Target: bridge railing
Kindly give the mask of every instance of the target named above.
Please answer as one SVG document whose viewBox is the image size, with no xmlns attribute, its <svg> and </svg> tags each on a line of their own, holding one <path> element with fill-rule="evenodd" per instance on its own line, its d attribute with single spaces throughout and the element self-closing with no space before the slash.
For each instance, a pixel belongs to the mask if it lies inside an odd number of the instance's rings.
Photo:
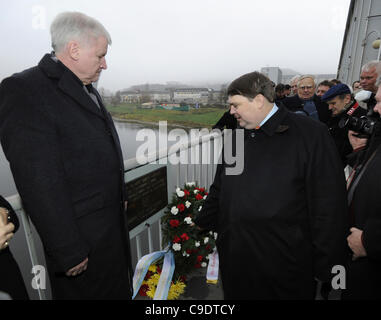
<svg viewBox="0 0 381 320">
<path fill-rule="evenodd" d="M 181 187 L 187 182 L 196 182 L 201 186 L 209 188 L 213 181 L 218 162 L 222 148 L 222 134 L 218 132 L 212 132 L 212 133 L 201 135 L 176 147 L 172 147 L 154 152 L 150 154 L 127 160 L 124 162 L 125 170 L 125 181 L 127 182 L 148 172 L 153 171 L 166 165 L 167 169 L 168 202 L 177 186 Z M 161 228 L 161 219 L 164 214 L 164 209 L 163 209 L 129 231 L 133 261 L 133 266 L 144 255 L 163 248 Z M 35 230 L 29 217 L 23 209 L 21 200 L 18 194 L 6 198 L 10 203 L 21 220 L 21 224 L 25 235 L 27 246 L 24 254 L 28 256 L 32 266 L 43 266 L 43 253 L 37 249 L 42 247 L 39 238 L 35 233 Z M 48 293 L 38 286 L 37 290 L 39 300 L 46 300 L 50 298 Z M 188 161 L 180 161 L 181 157 Z M 177 161 L 172 161 L 177 155 Z"/>
</svg>

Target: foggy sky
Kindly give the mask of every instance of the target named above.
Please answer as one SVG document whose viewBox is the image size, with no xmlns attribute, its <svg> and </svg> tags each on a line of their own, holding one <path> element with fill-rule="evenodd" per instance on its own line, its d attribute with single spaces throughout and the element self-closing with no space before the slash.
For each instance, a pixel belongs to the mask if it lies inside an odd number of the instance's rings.
<svg viewBox="0 0 381 320">
<path fill-rule="evenodd" d="M 268 66 L 276 66 L 293 69 L 302 73 L 321 73 L 336 74 L 338 66 L 350 0 L 322 0 L 316 1 L 294 0 L 132 0 L 59 0 L 0 0 L 1 63 L 0 80 L 14 73 L 37 64 L 44 54 L 51 51 L 49 27 L 55 16 L 62 11 L 80 11 L 98 19 L 111 34 L 113 43 L 107 56 L 108 69 L 102 74 L 99 86 L 114 91 L 126 88 L 132 85 L 147 83 L 165 83 L 170 80 L 188 83 L 206 82 L 213 83 L 228 83 L 243 74 Z"/>
</svg>

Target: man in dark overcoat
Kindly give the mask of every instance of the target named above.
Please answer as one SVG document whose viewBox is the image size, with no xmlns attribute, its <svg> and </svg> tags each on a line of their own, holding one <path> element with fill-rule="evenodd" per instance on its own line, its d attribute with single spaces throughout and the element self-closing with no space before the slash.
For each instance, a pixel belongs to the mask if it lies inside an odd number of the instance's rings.
<svg viewBox="0 0 381 320">
<path fill-rule="evenodd" d="M 14 75 L 0 83 L 0 134 L 3 150 L 8 160 L 25 209 L 31 218 L 43 243 L 54 299 L 131 299 L 131 264 L 128 235 L 125 229 L 125 217 L 124 170 L 122 153 L 117 133 L 110 116 L 104 107 L 98 93 L 91 85 L 99 79 L 101 71 L 107 68 L 105 57 L 112 40 L 105 28 L 96 20 L 80 13 L 68 12 L 57 16 L 51 27 L 52 43 L 55 53 L 45 55 L 37 66 Z"/>
<path fill-rule="evenodd" d="M 333 266 L 345 264 L 347 218 L 345 180 L 341 163 L 335 146 L 329 134 L 326 126 L 307 117 L 289 112 L 283 107 L 274 104 L 274 91 L 270 80 L 260 73 L 254 72 L 245 75 L 232 82 L 228 89 L 231 112 L 244 130 L 244 155 L 236 153 L 236 157 L 244 156 L 244 169 L 241 175 L 229 175 L 228 166 L 225 162 L 219 166 L 208 197 L 195 223 L 202 228 L 218 231 L 217 246 L 220 259 L 221 275 L 225 299 L 314 299 L 316 292 L 316 279 L 326 282 L 331 280 Z"/>
<path fill-rule="evenodd" d="M 357 151 L 357 159 L 361 161 L 354 164 L 353 178 L 349 186 L 348 193 L 351 232 L 347 240 L 351 253 L 347 266 L 347 289 L 343 291 L 342 299 L 347 300 L 365 300 L 381 299 L 381 224 L 381 202 L 380 198 L 381 192 L 381 124 L 370 138 L 368 143 L 365 139 L 358 138 L 355 132 L 349 131 L 349 138 L 354 150 L 358 149 L 365 144 L 367 144 L 366 148 L 361 153 Z M 381 77 L 377 81 L 378 89 L 375 96 L 377 103 L 374 108 L 375 115 L 381 115 Z M 379 73 L 381 65 L 380 64 L 377 69 Z"/>
</svg>

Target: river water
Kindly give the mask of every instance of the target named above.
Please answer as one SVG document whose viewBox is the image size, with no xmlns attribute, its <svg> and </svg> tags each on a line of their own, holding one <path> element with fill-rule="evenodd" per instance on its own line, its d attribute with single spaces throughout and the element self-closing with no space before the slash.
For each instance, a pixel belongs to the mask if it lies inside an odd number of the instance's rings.
<svg viewBox="0 0 381 320">
<path fill-rule="evenodd" d="M 115 121 L 115 125 L 118 132 L 123 153 L 123 156 L 125 160 L 137 157 L 136 156 L 136 151 L 145 141 L 136 141 L 136 137 L 138 132 L 144 129 L 149 129 L 154 131 L 158 138 L 158 126 L 149 126 L 141 124 L 132 123 Z M 5 197 L 18 193 L 10 170 L 9 164 L 3 152 L 2 148 L 0 148 L 0 195 Z M 168 147 L 175 142 L 168 142 Z M 172 129 L 169 127 L 168 131 Z"/>
</svg>

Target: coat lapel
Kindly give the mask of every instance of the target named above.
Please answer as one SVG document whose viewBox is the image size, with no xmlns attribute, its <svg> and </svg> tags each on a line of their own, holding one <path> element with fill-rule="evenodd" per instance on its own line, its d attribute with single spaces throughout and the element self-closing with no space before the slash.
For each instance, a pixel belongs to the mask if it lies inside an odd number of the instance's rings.
<svg viewBox="0 0 381 320">
<path fill-rule="evenodd" d="M 55 62 L 50 54 L 46 54 L 39 63 L 38 67 L 50 78 L 58 80 L 58 88 L 64 93 L 69 96 L 73 99 L 82 107 L 88 111 L 104 119 L 103 115 L 99 109 L 85 91 L 81 85 L 80 80 L 67 68 L 60 62 Z"/>
<path fill-rule="evenodd" d="M 102 118 L 104 117 L 99 109 L 89 96 L 79 84 L 77 84 L 75 79 L 73 79 L 73 75 L 69 71 L 65 71 L 59 81 L 58 85 L 59 89 L 76 101 L 80 106 L 84 108 L 88 111 Z"/>
</svg>

